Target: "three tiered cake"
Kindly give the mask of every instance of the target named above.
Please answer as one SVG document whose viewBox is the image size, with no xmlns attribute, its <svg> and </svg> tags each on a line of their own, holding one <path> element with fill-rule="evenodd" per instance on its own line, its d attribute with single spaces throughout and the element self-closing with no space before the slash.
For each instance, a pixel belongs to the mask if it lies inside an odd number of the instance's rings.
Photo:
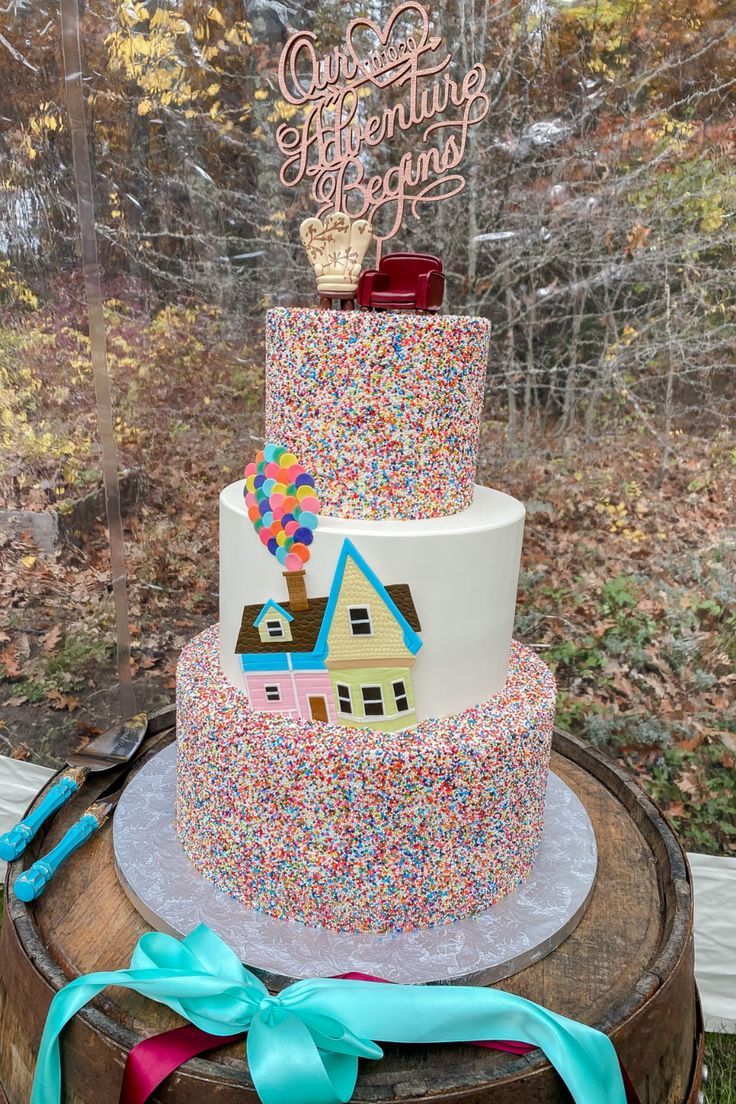
<svg viewBox="0 0 736 1104">
<path fill-rule="evenodd" d="M 205 631 L 184 649 L 179 665 L 176 829 L 192 866 L 244 905 L 273 916 L 338 931 L 385 932 L 431 927 L 480 913 L 517 887 L 532 869 L 541 839 L 555 699 L 554 677 L 533 652 L 511 640 L 524 518 L 524 506 L 506 494 L 474 485 L 489 336 L 488 323 L 479 318 L 387 311 L 276 309 L 267 313 L 266 446 L 243 479 L 220 493 L 220 626 Z"/>
</svg>

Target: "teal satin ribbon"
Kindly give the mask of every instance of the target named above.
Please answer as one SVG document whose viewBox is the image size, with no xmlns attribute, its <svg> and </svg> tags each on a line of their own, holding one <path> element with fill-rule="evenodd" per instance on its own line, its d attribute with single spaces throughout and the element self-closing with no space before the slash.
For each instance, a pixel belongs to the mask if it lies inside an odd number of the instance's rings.
<svg viewBox="0 0 736 1104">
<path fill-rule="evenodd" d="M 576 1104 L 625 1104 L 625 1092 L 614 1046 L 602 1032 L 554 1013 L 524 999 L 496 989 L 453 986 L 412 986 L 334 979 L 299 980 L 274 997 L 212 930 L 202 924 L 182 941 L 160 933 L 144 934 L 135 949 L 129 970 L 96 973 L 76 979 L 54 996 L 43 1034 L 30 1104 L 58 1104 L 61 1098 L 60 1033 L 72 1017 L 106 986 L 123 986 L 166 1005 L 204 1031 L 221 1037 L 247 1031 L 247 1059 L 254 1085 L 263 1104 L 347 1104 L 356 1084 L 359 1058 L 382 1058 L 382 1051 L 373 1039 L 396 1043 L 453 1043 L 488 1038 L 508 1038 L 540 1047 L 566 1083 Z"/>
</svg>

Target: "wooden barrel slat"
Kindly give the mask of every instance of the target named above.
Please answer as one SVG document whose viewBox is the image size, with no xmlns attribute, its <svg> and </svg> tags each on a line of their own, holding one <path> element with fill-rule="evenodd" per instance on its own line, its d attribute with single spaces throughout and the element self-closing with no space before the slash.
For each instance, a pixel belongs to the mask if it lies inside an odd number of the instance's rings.
<svg viewBox="0 0 736 1104">
<path fill-rule="evenodd" d="M 702 1035 L 693 980 L 691 894 L 686 858 L 659 810 L 615 763 L 565 734 L 556 733 L 553 766 L 581 798 L 593 821 L 599 846 L 599 873 L 589 908 L 575 932 L 550 955 L 501 983 L 501 987 L 608 1031 L 642 1096 L 642 1104 L 694 1104 L 702 1055 Z M 139 936 L 149 929 L 120 888 L 113 870 L 111 831 L 107 825 L 67 866 L 33 910 L 7 896 L 0 955 L 0 1104 L 25 1104 L 45 1014 L 53 992 L 72 977 L 95 970 L 118 968 L 126 963 Z M 354 1100 L 366 1104 L 460 1101 L 469 1104 L 569 1104 L 569 1095 L 539 1052 L 522 1058 L 466 1046 L 386 1046 L 383 1062 L 363 1062 Z M 110 988 L 76 1019 L 64 1036 L 65 1104 L 115 1104 L 127 1050 L 137 1041 L 182 1022 L 167 1009 L 128 991 Z M 186 1064 L 155 1097 L 162 1104 L 199 1104 L 204 1098 L 223 1104 L 256 1104 L 241 1046 L 233 1045 Z M 25 862 L 54 843 L 105 783 L 98 779 L 64 810 Z"/>
</svg>

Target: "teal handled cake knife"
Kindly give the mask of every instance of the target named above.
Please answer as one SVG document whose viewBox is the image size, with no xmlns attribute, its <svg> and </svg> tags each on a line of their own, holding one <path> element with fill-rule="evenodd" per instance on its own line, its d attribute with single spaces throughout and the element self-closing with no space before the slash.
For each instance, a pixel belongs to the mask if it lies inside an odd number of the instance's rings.
<svg viewBox="0 0 736 1104">
<path fill-rule="evenodd" d="M 114 778 L 82 815 L 66 832 L 58 844 L 46 854 L 34 862 L 31 867 L 16 878 L 14 885 L 14 894 L 21 902 L 30 903 L 40 897 L 62 864 L 98 830 L 113 813 L 124 791 L 132 766 L 146 761 L 160 749 L 160 745 L 170 733 L 170 728 L 158 729 L 158 713 L 151 720 L 156 731 L 143 749 L 133 754 L 122 770 L 116 771 Z"/>
<path fill-rule="evenodd" d="M 39 898 L 51 881 L 61 865 L 99 829 L 112 814 L 126 786 L 128 773 L 127 770 L 121 783 L 119 776 L 114 781 L 67 831 L 57 845 L 45 855 L 36 860 L 31 867 L 16 878 L 14 885 L 14 895 L 27 904 Z"/>
<path fill-rule="evenodd" d="M 90 773 L 106 771 L 129 762 L 140 747 L 149 730 L 149 716 L 145 713 L 139 713 L 117 726 L 109 729 L 69 756 L 67 762 L 68 770 L 54 783 L 38 806 L 14 827 L 0 836 L 0 859 L 10 862 L 19 858 L 45 822 L 59 810 L 77 791 Z"/>
</svg>

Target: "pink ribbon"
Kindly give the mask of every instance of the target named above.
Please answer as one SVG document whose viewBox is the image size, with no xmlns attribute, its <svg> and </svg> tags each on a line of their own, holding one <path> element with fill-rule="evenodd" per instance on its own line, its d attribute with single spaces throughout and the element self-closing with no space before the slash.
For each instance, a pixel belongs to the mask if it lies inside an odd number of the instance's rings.
<svg viewBox="0 0 736 1104">
<path fill-rule="evenodd" d="M 164 1080 L 190 1059 L 244 1038 L 245 1032 L 229 1036 L 210 1035 L 191 1024 L 186 1025 L 159 1034 L 137 1044 L 129 1053 L 125 1068 L 119 1104 L 145 1104 Z M 494 1040 L 490 1041 L 477 1041 L 467 1044 L 501 1051 L 520 1056 L 526 1055 L 537 1048 L 528 1044 L 511 1040 Z M 628 1104 L 641 1104 L 639 1097 L 624 1067 L 620 1062 Z M 339 975 L 341 979 L 377 982 L 384 982 L 382 978 L 355 972 Z"/>
</svg>

